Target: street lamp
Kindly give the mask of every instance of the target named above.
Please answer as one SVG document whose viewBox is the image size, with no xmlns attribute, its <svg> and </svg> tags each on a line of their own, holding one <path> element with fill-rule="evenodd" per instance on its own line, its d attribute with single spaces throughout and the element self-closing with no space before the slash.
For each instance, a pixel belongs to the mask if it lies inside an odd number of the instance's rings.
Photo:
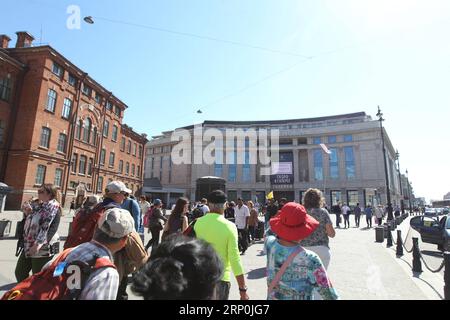
<svg viewBox="0 0 450 320">
<path fill-rule="evenodd" d="M 401 207 L 402 215 L 406 214 L 405 213 L 404 204 L 404 200 L 402 184 L 401 173 L 400 168 L 399 155 L 400 157 L 398 150 L 396 152 L 396 158 L 398 165 L 399 182 L 400 186 L 401 203 Z"/>
<path fill-rule="evenodd" d="M 408 187 L 408 191 L 409 197 L 408 195 L 409 201 L 409 209 L 411 215 L 412 206 L 411 201 L 411 192 L 409 180 L 409 174 L 407 169 L 406 171 L 406 175 Z"/>
<path fill-rule="evenodd" d="M 386 153 L 384 136 L 383 123 L 385 120 L 383 117 L 383 113 L 382 113 L 380 108 L 378 105 L 378 112 L 376 116 L 379 118 L 381 133 L 382 143 L 384 162 L 385 173 L 386 187 L 387 199 L 388 221 L 392 221 L 394 219 L 393 214 L 393 210 L 392 206 L 391 199 L 389 184 L 389 180 L 388 169 Z"/>
</svg>

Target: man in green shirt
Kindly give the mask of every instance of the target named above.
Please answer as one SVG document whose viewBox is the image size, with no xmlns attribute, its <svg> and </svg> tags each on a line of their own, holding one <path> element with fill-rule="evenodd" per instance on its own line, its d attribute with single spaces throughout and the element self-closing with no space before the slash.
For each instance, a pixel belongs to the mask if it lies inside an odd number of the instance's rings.
<svg viewBox="0 0 450 320">
<path fill-rule="evenodd" d="M 195 233 L 197 238 L 202 239 L 211 244 L 216 251 L 223 262 L 224 266 L 224 275 L 221 282 L 216 286 L 216 299 L 221 300 L 228 300 L 231 283 L 231 271 L 233 271 L 239 286 L 241 300 L 248 300 L 247 289 L 245 281 L 244 272 L 238 246 L 238 232 L 235 224 L 227 220 L 223 215 L 227 199 L 224 192 L 217 190 L 209 194 L 207 200 L 208 200 L 210 212 L 196 221 L 194 228 Z"/>
</svg>

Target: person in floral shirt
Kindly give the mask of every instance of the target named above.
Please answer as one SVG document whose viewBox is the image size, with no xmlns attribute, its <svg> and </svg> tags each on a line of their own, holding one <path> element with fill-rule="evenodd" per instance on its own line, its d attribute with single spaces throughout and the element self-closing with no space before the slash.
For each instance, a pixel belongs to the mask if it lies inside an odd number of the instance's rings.
<svg viewBox="0 0 450 320">
<path fill-rule="evenodd" d="M 25 203 L 22 209 L 26 217 L 24 229 L 24 249 L 19 258 L 16 266 L 15 273 L 17 281 L 20 282 L 28 278 L 30 270 L 34 274 L 40 272 L 43 266 L 52 259 L 53 254 L 49 245 L 52 243 L 52 238 L 57 237 L 57 228 L 58 230 L 61 214 L 61 207 L 57 199 L 58 191 L 52 184 L 46 184 L 39 188 L 38 193 L 39 201 L 36 203 Z"/>
<path fill-rule="evenodd" d="M 323 264 L 318 255 L 311 251 L 307 250 L 300 246 L 300 241 L 308 237 L 318 227 L 319 222 L 307 214 L 306 209 L 301 205 L 294 203 L 288 203 L 283 207 L 278 215 L 270 220 L 270 227 L 276 236 L 271 235 L 267 237 L 265 245 L 267 252 L 267 268 L 268 300 L 314 300 L 313 290 L 316 290 L 323 300 L 334 300 L 338 299 L 338 295 L 333 287 Z M 280 273 L 280 270 L 287 260 L 285 272 Z M 289 258 L 293 259 L 289 264 Z"/>
</svg>

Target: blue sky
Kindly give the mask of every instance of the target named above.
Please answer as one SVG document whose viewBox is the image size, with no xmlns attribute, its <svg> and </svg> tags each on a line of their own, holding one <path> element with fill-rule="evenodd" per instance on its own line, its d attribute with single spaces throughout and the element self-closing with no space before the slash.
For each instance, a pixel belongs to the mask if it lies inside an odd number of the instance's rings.
<svg viewBox="0 0 450 320">
<path fill-rule="evenodd" d="M 0 32 L 12 36 L 19 30 L 30 31 L 40 41 L 42 28 L 42 42 L 50 44 L 129 105 L 124 121 L 138 131 L 154 135 L 166 130 L 204 120 L 253 120 L 303 118 L 364 111 L 374 117 L 380 104 L 387 120 L 385 124 L 393 144 L 400 151 L 402 170 L 408 169 L 417 195 L 440 200 L 450 189 L 450 149 L 448 145 L 450 125 L 450 43 L 447 38 L 450 27 L 450 1 L 442 0 L 281 0 L 131 0 L 127 1 L 1 0 Z M 157 31 L 122 23 L 113 23 L 99 18 L 127 22 L 243 43 L 313 57 L 307 60 L 295 55 L 283 54 Z M 98 18 L 94 25 L 83 24 L 79 30 L 69 30 L 66 26 L 68 5 L 79 5 L 82 16 L 91 15 Z M 195 114 L 198 109 L 204 110 L 202 115 Z"/>
</svg>

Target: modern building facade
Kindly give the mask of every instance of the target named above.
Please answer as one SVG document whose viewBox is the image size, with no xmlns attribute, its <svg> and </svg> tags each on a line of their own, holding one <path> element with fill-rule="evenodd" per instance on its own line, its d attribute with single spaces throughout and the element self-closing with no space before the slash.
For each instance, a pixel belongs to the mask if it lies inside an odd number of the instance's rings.
<svg viewBox="0 0 450 320">
<path fill-rule="evenodd" d="M 305 191 L 312 187 L 325 190 L 327 205 L 334 205 L 340 202 L 346 202 L 353 206 L 358 202 L 362 205 L 377 203 L 387 204 L 386 186 L 382 147 L 381 132 L 379 121 L 373 119 L 364 112 L 318 118 L 274 121 L 247 121 L 239 122 L 217 121 L 206 121 L 200 125 L 204 130 L 212 128 L 222 132 L 231 129 L 279 130 L 279 167 L 288 170 L 281 175 L 272 172 L 271 176 L 260 175 L 260 164 L 249 164 L 247 150 L 227 149 L 225 158 L 236 158 L 238 152 L 243 152 L 244 164 L 230 163 L 192 164 L 186 163 L 175 165 L 172 160 L 172 151 L 178 143 L 171 138 L 175 131 L 169 131 L 155 137 L 146 145 L 145 176 L 144 192 L 150 195 L 155 195 L 172 203 L 175 197 L 183 194 L 195 201 L 196 180 L 204 176 L 217 176 L 226 179 L 227 183 L 226 187 L 229 199 L 234 200 L 239 197 L 264 202 L 266 195 L 273 190 L 276 198 L 286 198 L 292 201 L 302 201 Z M 386 146 L 391 197 L 393 205 L 400 204 L 401 197 L 399 175 L 395 164 L 396 152 L 385 130 L 384 131 Z M 331 154 L 326 153 L 320 144 L 326 145 Z M 193 133 L 194 126 L 182 128 Z M 195 156 L 195 150 L 191 155 L 192 163 Z M 194 147 L 194 138 L 190 142 Z M 209 144 L 203 142 L 203 148 Z"/>
<path fill-rule="evenodd" d="M 102 194 L 108 181 L 119 179 L 125 183 L 135 192 L 142 188 L 143 180 L 143 150 L 147 141 L 146 136 L 137 133 L 122 122 L 127 105 L 49 45 L 33 47 L 33 36 L 26 32 L 17 32 L 18 39 L 15 48 L 9 48 L 10 37 L 0 34 L 0 180 L 13 188 L 12 193 L 8 195 L 6 205 L 8 209 L 18 209 L 22 202 L 37 194 L 37 188 L 44 183 L 52 183 L 60 188 L 66 207 L 75 197 L 79 202 L 85 194 Z"/>
</svg>

